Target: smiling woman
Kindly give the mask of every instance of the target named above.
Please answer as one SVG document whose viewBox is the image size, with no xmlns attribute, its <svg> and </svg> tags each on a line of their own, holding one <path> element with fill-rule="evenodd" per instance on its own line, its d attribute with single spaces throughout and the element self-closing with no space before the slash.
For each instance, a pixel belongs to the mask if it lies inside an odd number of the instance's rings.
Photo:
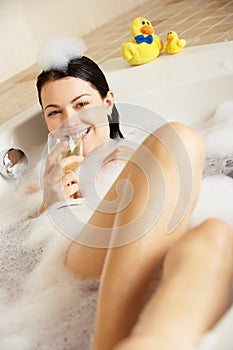
<svg viewBox="0 0 233 350">
<path fill-rule="evenodd" d="M 43 109 L 45 116 L 47 122 L 48 118 L 59 114 L 56 119 L 56 121 L 49 121 L 48 126 L 49 130 L 51 131 L 67 119 L 79 111 L 85 108 L 89 108 L 97 105 L 104 104 L 108 107 L 109 117 L 110 138 L 114 138 L 123 137 L 119 127 L 119 115 L 113 103 L 113 93 L 109 88 L 108 84 L 104 75 L 97 64 L 87 57 L 83 56 L 70 60 L 66 70 L 59 70 L 53 69 L 48 71 L 44 71 L 38 76 L 37 85 L 39 101 Z M 64 101 L 59 101 L 59 95 L 60 91 L 64 97 Z M 72 91 L 72 99 L 70 93 L 71 89 Z M 65 89 L 69 89 L 67 94 Z M 42 98 L 46 96 L 46 101 Z M 53 82 L 55 84 L 48 84 Z"/>
<path fill-rule="evenodd" d="M 41 90 L 41 97 L 44 114 L 47 125 L 50 132 L 54 130 L 65 123 L 66 127 L 72 126 L 72 117 L 76 117 L 77 113 L 85 109 L 101 105 L 104 103 L 111 109 L 113 102 L 113 93 L 109 91 L 104 99 L 100 96 L 99 92 L 95 89 L 87 82 L 77 78 L 69 77 L 46 83 Z M 110 133 L 108 121 L 106 119 L 101 126 L 91 125 L 86 125 L 88 124 L 80 121 L 80 131 L 85 129 L 89 132 L 83 137 L 83 149 L 84 155 L 89 153 L 100 144 L 109 140 L 109 133 Z"/>
<path fill-rule="evenodd" d="M 78 232 L 75 225 L 75 233 L 84 237 L 92 236 L 101 240 L 106 232 L 107 245 L 80 244 L 76 235 L 67 250 L 64 263 L 67 268 L 81 278 L 94 279 L 101 277 L 94 334 L 93 349 L 98 350 L 126 349 L 131 350 L 151 349 L 166 350 L 183 350 L 191 349 L 205 331 L 211 327 L 227 308 L 229 301 L 230 285 L 232 278 L 232 254 L 233 242 L 231 229 L 224 223 L 216 219 L 208 220 L 191 231 L 187 231 L 188 220 L 196 204 L 199 193 L 205 155 L 203 139 L 196 130 L 179 123 L 167 123 L 151 133 L 136 150 L 125 157 L 118 148 L 110 159 L 114 165 L 118 157 L 124 158 L 124 168 L 92 213 L 88 221 Z M 76 54 L 68 57 L 62 67 L 52 66 L 39 75 L 37 85 L 39 98 L 49 131 L 53 131 L 65 126 L 78 126 L 83 133 L 82 138 L 85 159 L 91 151 L 105 143 L 109 144 L 110 138 L 123 138 L 119 126 L 119 116 L 114 105 L 114 97 L 100 68 L 91 59 Z M 62 171 L 65 167 L 82 162 L 83 157 L 74 155 L 61 159 L 67 148 L 67 142 L 55 146 L 47 158 L 44 175 L 44 206 L 49 209 L 55 203 L 74 196 L 79 190 L 79 179 L 74 170 L 66 174 Z M 158 291 L 154 289 L 153 282 L 162 267 L 163 277 Z M 182 211 L 180 221 L 171 224 L 174 212 L 178 216 L 176 212 L 177 202 Z M 101 108 L 104 112 L 99 116 L 95 108 Z M 187 285 L 191 286 L 189 293 L 183 294 Z"/>
<path fill-rule="evenodd" d="M 85 156 L 98 146 L 109 140 L 109 138 L 124 138 L 119 127 L 119 115 L 117 110 L 113 103 L 114 95 L 110 89 L 104 75 L 97 64 L 90 59 L 84 56 L 80 57 L 79 56 L 68 61 L 66 69 L 51 69 L 43 72 L 38 76 L 37 83 L 38 95 L 48 129 L 51 132 L 60 127 L 68 127 L 72 126 L 77 115 L 81 112 L 99 106 L 105 106 L 105 112 L 101 119 L 97 118 L 87 118 L 83 120 L 79 119 L 78 124 L 79 130 L 82 134 L 83 155 Z M 59 176 L 55 182 L 54 171 L 60 160 L 60 152 L 68 146 L 63 144 L 59 149 L 58 154 L 56 149 L 51 152 L 47 159 L 47 165 L 45 175 L 44 201 L 41 210 L 57 201 L 65 198 L 76 197 L 81 195 L 79 190 L 77 174 L 72 172 L 63 176 L 61 184 Z M 63 160 L 63 167 L 72 167 L 72 164 L 78 164 L 84 159 L 74 155 L 72 157 L 68 157 Z"/>
</svg>

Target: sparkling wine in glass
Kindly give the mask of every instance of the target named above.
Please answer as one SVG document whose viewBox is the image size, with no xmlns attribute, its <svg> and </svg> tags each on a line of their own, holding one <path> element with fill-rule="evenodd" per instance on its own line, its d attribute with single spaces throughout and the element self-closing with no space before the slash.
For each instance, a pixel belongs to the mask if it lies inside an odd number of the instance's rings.
<svg viewBox="0 0 233 350">
<path fill-rule="evenodd" d="M 65 141 L 68 143 L 67 150 L 62 153 L 62 158 L 64 158 L 68 157 L 72 155 L 83 156 L 82 135 L 75 126 L 70 128 L 59 128 L 49 133 L 48 138 L 48 152 L 50 153 L 53 148 L 57 145 Z M 79 167 L 79 163 L 74 163 L 64 168 L 63 169 L 63 173 L 66 174 L 70 173 L 71 171 L 75 171 Z"/>
</svg>

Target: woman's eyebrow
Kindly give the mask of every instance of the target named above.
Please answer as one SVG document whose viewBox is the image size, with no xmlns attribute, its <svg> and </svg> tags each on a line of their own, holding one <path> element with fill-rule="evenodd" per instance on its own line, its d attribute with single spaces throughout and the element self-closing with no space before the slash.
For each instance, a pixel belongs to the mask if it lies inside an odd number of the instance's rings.
<svg viewBox="0 0 233 350">
<path fill-rule="evenodd" d="M 86 93 L 82 94 L 76 97 L 69 102 L 72 104 L 79 99 L 84 96 L 92 96 L 89 94 Z M 60 108 L 60 106 L 55 104 L 49 104 L 43 109 L 46 110 L 48 108 Z"/>
<path fill-rule="evenodd" d="M 46 110 L 46 109 L 51 107 L 54 108 L 59 108 L 59 106 L 55 104 L 49 104 L 43 109 Z"/>
<path fill-rule="evenodd" d="M 85 93 L 83 94 L 82 94 L 78 96 L 71 100 L 71 103 L 73 103 L 79 99 L 80 98 L 84 96 L 92 96 L 89 94 Z"/>
</svg>

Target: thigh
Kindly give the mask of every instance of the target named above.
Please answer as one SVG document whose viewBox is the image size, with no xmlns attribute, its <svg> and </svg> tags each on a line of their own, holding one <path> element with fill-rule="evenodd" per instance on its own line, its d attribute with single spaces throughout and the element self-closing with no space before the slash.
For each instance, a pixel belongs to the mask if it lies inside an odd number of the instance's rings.
<svg viewBox="0 0 233 350">
<path fill-rule="evenodd" d="M 113 243 L 120 243 L 109 250 L 105 260 L 98 305 L 95 335 L 95 349 L 110 349 L 122 338 L 127 335 L 134 324 L 144 304 L 146 295 L 151 281 L 164 256 L 173 244 L 179 240 L 186 231 L 188 219 L 198 197 L 203 169 L 204 157 L 204 144 L 202 138 L 195 130 L 178 123 L 171 123 L 162 127 L 148 137 L 134 155 L 117 180 L 126 180 L 130 183 L 133 190 L 130 203 L 121 210 L 114 213 L 112 224 L 115 230 L 111 230 Z M 117 181 L 104 199 L 109 202 L 114 199 Z M 117 237 L 117 233 L 122 232 L 127 241 L 122 241 L 122 236 Z M 101 225 L 101 216 L 95 216 L 98 225 Z M 106 319 L 110 318 L 111 322 L 105 323 Z M 102 221 L 105 213 L 102 213 Z"/>
<path fill-rule="evenodd" d="M 178 123 L 169 123 L 157 130 L 148 137 L 135 153 L 111 188 L 83 231 L 82 235 L 87 235 L 96 245 L 92 247 L 81 246 L 76 242 L 72 242 L 67 251 L 65 263 L 68 269 L 83 277 L 96 277 L 100 276 L 107 252 L 108 246 L 123 246 L 142 238 L 147 247 L 147 254 L 152 254 L 154 258 L 159 258 L 162 253 L 169 248 L 170 244 L 176 241 L 182 235 L 186 228 L 188 218 L 198 196 L 203 166 L 204 150 L 202 138 L 195 130 Z M 127 255 L 134 254 L 134 248 L 139 243 L 136 243 L 127 248 Z M 124 255 L 124 249 L 118 250 Z M 100 238 L 100 244 L 97 239 Z"/>
</svg>

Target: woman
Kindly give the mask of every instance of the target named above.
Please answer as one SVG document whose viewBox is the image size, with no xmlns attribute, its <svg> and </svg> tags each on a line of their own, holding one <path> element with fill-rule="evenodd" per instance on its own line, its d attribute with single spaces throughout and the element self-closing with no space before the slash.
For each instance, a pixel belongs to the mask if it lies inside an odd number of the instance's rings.
<svg viewBox="0 0 233 350">
<path fill-rule="evenodd" d="M 233 239 L 231 227 L 217 219 L 210 219 L 194 229 L 187 231 L 188 220 L 198 198 L 205 154 L 203 140 L 195 130 L 179 123 L 169 123 L 151 133 L 129 159 L 120 175 L 104 197 L 104 203 L 116 200 L 116 184 L 123 180 L 131 183 L 133 190 L 131 201 L 120 210 L 113 212 L 104 212 L 99 205 L 84 230 L 90 230 L 90 227 L 108 229 L 111 234 L 113 228 L 120 230 L 128 225 L 130 233 L 140 230 L 141 234 L 127 243 L 110 248 L 87 247 L 72 241 L 67 252 L 65 264 L 67 268 L 79 276 L 87 278 L 101 278 L 93 346 L 93 350 L 141 350 L 193 349 L 202 334 L 212 327 L 225 311 L 229 305 L 232 277 Z M 85 56 L 70 59 L 63 69 L 50 69 L 41 73 L 37 82 L 39 98 L 49 131 L 52 131 L 81 111 L 97 106 L 106 105 L 109 116 L 114 105 L 114 94 L 109 88 L 104 75 L 96 64 Z M 56 202 L 79 194 L 78 176 L 72 172 L 61 177 L 62 168 L 73 163 L 82 162 L 83 157 L 71 156 L 62 160 L 61 154 L 65 151 L 67 144 L 60 144 L 47 157 L 44 179 L 44 206 L 47 207 Z M 122 137 L 119 127 L 119 117 L 115 114 L 100 125 L 90 124 L 83 139 L 84 157 L 95 148 L 111 138 Z M 187 204 L 180 220 L 167 231 L 177 201 Z M 191 190 L 179 184 L 187 165 L 187 158 L 183 159 L 184 150 L 187 155 L 191 171 Z M 148 164 L 145 157 L 145 170 L 138 165 L 146 152 L 156 160 L 155 164 Z M 158 290 L 153 289 L 153 281 L 162 268 L 162 279 Z M 127 149 L 118 148 L 114 154 L 115 158 L 122 155 Z M 163 202 L 162 211 L 155 214 L 155 208 L 159 206 L 162 198 Z M 153 201 L 154 206 L 148 205 L 148 198 Z M 138 218 L 143 218 L 138 226 Z M 150 226 L 147 225 L 148 220 L 152 220 Z M 161 188 L 165 195 L 161 197 Z"/>
</svg>

